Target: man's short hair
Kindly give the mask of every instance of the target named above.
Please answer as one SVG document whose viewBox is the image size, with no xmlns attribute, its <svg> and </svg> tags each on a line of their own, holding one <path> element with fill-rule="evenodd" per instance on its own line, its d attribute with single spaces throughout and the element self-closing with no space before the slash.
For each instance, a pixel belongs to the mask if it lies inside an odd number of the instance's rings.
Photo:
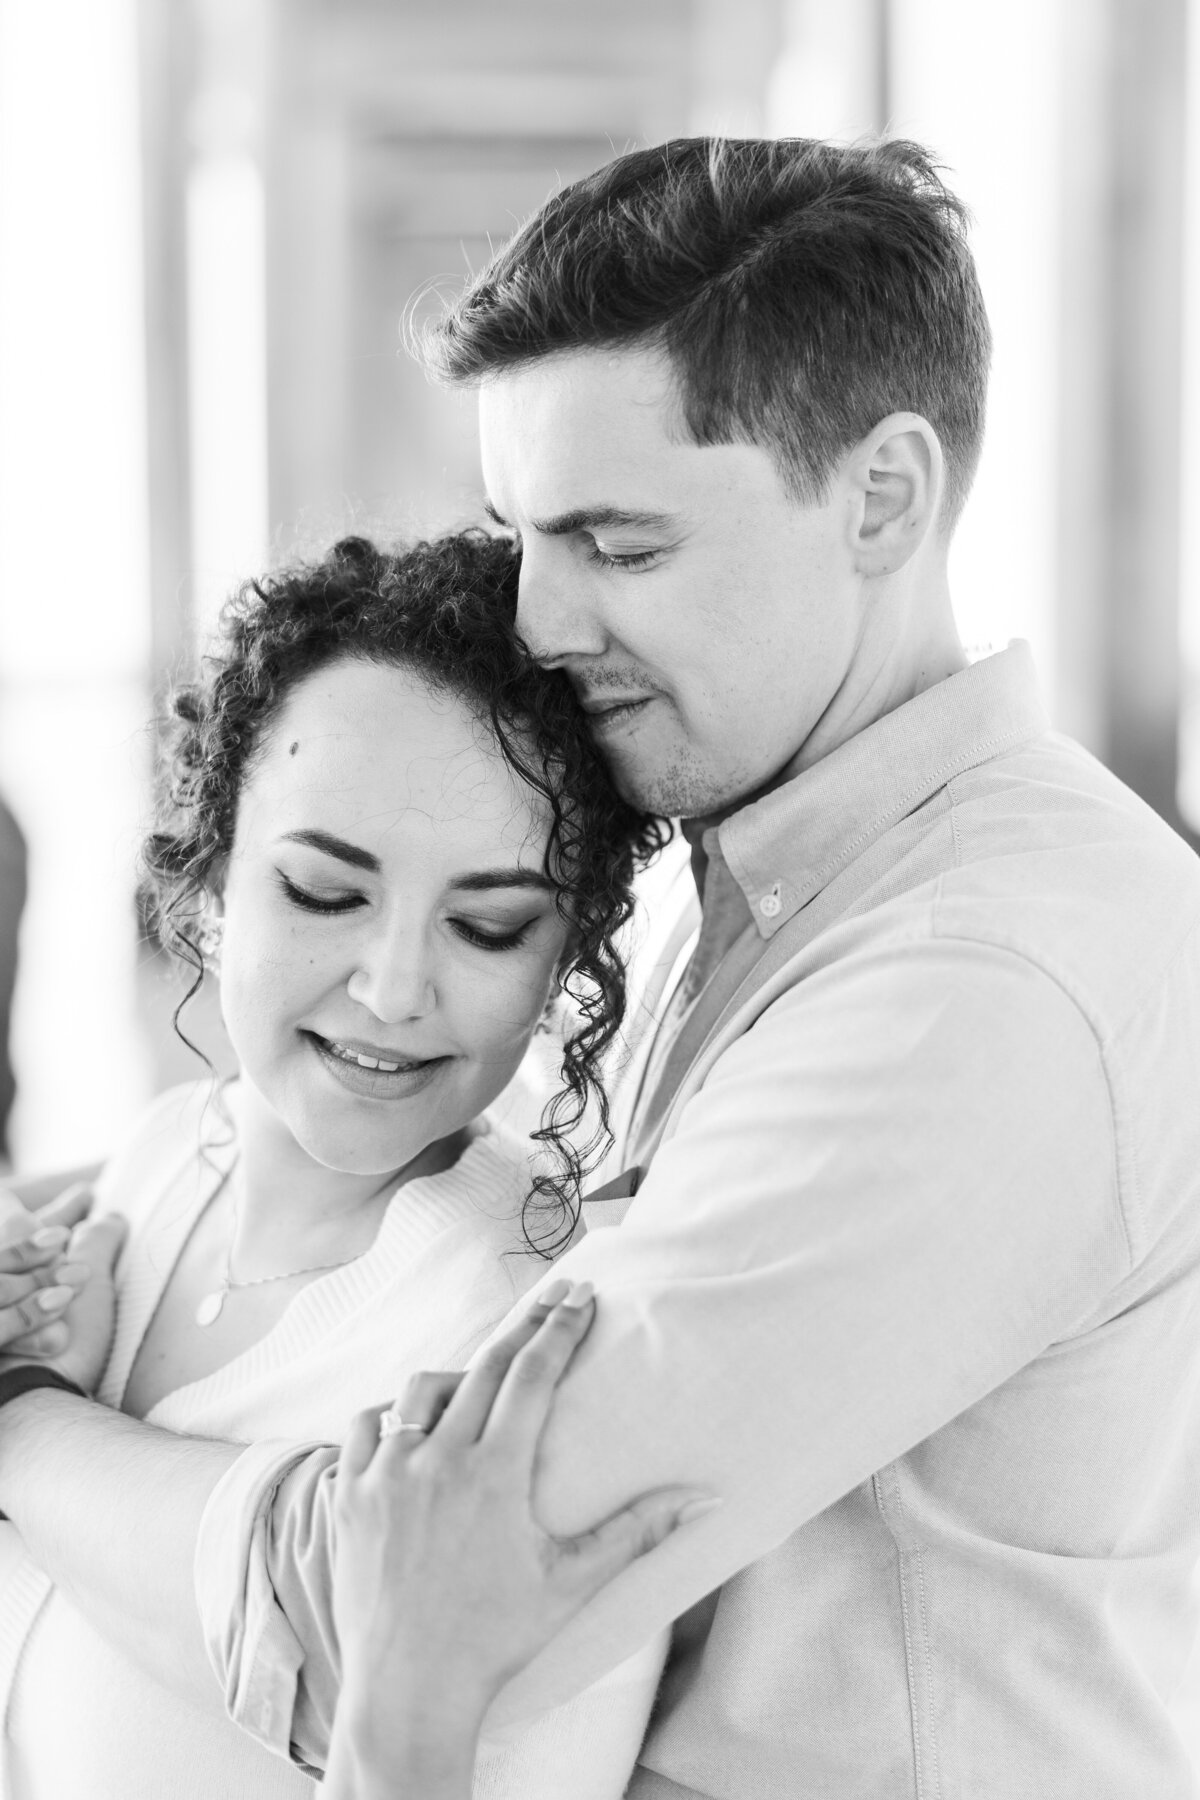
<svg viewBox="0 0 1200 1800">
<path fill-rule="evenodd" d="M 831 144 L 814 139 L 679 139 L 622 156 L 548 199 L 420 341 L 420 353 L 445 378 L 465 382 L 561 352 L 619 346 L 658 348 L 666 353 L 677 382 L 687 429 L 698 444 L 749 442 L 770 450 L 794 493 L 805 501 L 820 498 L 839 459 L 892 411 L 924 415 L 941 440 L 947 469 L 943 523 L 953 524 L 972 481 L 983 437 L 990 331 L 966 234 L 968 215 L 921 146 L 902 140 Z"/>
</svg>

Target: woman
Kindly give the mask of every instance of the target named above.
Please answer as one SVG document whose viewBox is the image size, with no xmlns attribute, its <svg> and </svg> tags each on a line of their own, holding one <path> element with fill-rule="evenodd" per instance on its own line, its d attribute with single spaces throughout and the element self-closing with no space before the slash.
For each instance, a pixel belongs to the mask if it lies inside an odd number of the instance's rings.
<svg viewBox="0 0 1200 1800">
<path fill-rule="evenodd" d="M 620 1022 L 624 980 L 612 937 L 627 915 L 633 865 L 662 841 L 658 826 L 630 812 L 611 793 L 564 680 L 531 664 L 509 634 L 516 564 L 505 545 L 471 534 L 389 557 L 350 539 L 321 564 L 250 586 L 226 616 L 224 644 L 201 684 L 178 695 L 163 814 L 144 856 L 162 938 L 200 974 L 213 963 L 241 1077 L 218 1095 L 207 1081 L 163 1097 L 104 1175 L 100 1204 L 130 1218 L 116 1333 L 99 1396 L 169 1430 L 246 1441 L 273 1436 L 341 1441 L 353 1413 L 425 1366 L 460 1366 L 575 1231 L 579 1172 L 606 1124 L 597 1062 Z M 9 1672 L 7 1792 L 17 1800 L 310 1792 L 307 1779 L 227 1723 L 204 1717 L 125 1664 L 27 1561 L 8 1582 L 3 1605 Z M 495 1754 L 488 1778 L 495 1792 L 619 1794 L 643 1729 L 658 1666 L 653 1652 L 564 1710 L 561 1721 Z M 487 1120 L 559 986 L 579 1009 L 563 1055 L 563 1084 L 537 1134 L 550 1160 L 530 1168 L 527 1145 Z M 584 1772 L 570 1754 L 582 1731 L 590 1748 Z M 571 1140 L 591 1110 L 593 1129 L 582 1150 Z"/>
</svg>

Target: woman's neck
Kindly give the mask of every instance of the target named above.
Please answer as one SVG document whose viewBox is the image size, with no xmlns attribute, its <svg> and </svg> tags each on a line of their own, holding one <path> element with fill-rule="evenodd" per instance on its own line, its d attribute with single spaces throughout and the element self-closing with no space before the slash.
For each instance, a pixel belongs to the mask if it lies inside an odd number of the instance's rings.
<svg viewBox="0 0 1200 1800">
<path fill-rule="evenodd" d="M 426 1146 L 404 1165 L 391 1169 L 360 1172 L 331 1169 L 310 1157 L 249 1083 L 241 1079 L 225 1093 L 236 1126 L 239 1162 L 234 1177 L 237 1196 L 237 1231 L 232 1253 L 237 1274 L 244 1280 L 288 1263 L 335 1261 L 360 1254 L 372 1244 L 389 1199 L 399 1184 L 444 1171 L 458 1160 L 470 1136 L 469 1129 Z"/>
</svg>

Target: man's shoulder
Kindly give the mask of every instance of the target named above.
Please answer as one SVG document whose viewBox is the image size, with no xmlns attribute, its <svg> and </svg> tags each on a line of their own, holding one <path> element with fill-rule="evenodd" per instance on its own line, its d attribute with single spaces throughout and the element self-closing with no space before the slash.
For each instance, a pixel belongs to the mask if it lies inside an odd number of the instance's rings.
<svg viewBox="0 0 1200 1800">
<path fill-rule="evenodd" d="M 929 928 L 938 935 L 961 935 L 1023 953 L 1115 1022 L 1155 989 L 1200 931 L 1200 858 L 1157 814 L 1080 746 L 1057 734 L 1049 734 L 953 782 L 950 793 L 954 855 L 931 894 Z"/>
<path fill-rule="evenodd" d="M 959 863 L 993 863 L 1006 856 L 1031 856 L 1068 851 L 1135 859 L 1143 867 L 1153 864 L 1173 864 L 1180 877 L 1200 881 L 1200 863 L 1180 837 L 1151 807 L 1078 742 L 1062 734 L 1048 731 L 962 772 L 949 782 L 947 791 L 954 818 Z"/>
</svg>

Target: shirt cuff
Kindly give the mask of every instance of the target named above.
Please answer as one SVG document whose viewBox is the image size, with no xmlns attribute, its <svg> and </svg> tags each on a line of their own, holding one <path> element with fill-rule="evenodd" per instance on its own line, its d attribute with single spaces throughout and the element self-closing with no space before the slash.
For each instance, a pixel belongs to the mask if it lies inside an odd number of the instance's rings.
<svg viewBox="0 0 1200 1800">
<path fill-rule="evenodd" d="M 272 1751 L 291 1760 L 292 1727 L 304 1649 L 279 1605 L 269 1573 L 268 1538 L 271 1507 L 280 1483 L 307 1456 L 329 1445 L 268 1439 L 248 1447 L 231 1466 L 211 1493 L 199 1525 L 194 1566 L 196 1599 L 208 1656 L 222 1689 L 229 1718 Z"/>
</svg>

